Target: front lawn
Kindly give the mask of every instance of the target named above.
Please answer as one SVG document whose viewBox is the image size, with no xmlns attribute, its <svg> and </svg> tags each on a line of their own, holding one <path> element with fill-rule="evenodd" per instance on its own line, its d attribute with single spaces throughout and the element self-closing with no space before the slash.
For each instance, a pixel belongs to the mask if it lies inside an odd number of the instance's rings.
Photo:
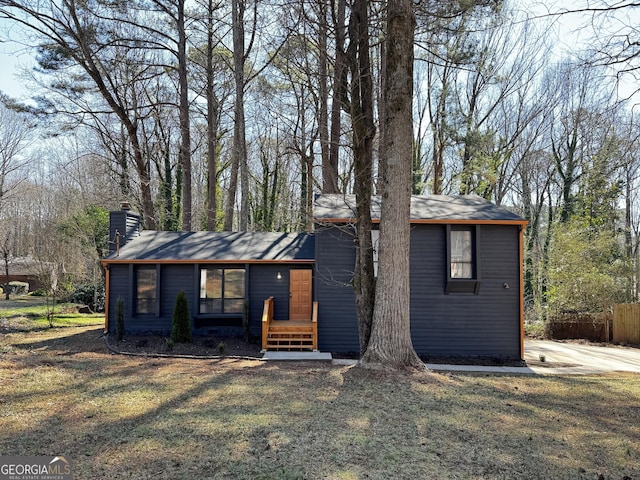
<svg viewBox="0 0 640 480">
<path fill-rule="evenodd" d="M 85 325 L 27 331 L 9 328 L 0 337 L 0 455 L 64 455 L 73 461 L 76 479 L 449 479 L 626 479 L 640 479 L 640 376 L 629 374 L 597 376 L 549 377 L 436 373 L 408 376 L 363 372 L 353 368 L 316 363 L 273 363 L 243 360 L 198 360 L 127 357 L 108 354 L 98 327 Z"/>
<path fill-rule="evenodd" d="M 51 300 L 44 297 L 25 295 L 11 297 L 10 301 L 0 297 L 0 332 L 8 329 L 25 331 L 49 328 L 48 313 L 52 314 L 53 327 L 82 326 L 104 324 L 104 314 L 78 314 L 78 305 L 71 303 L 53 304 Z"/>
</svg>

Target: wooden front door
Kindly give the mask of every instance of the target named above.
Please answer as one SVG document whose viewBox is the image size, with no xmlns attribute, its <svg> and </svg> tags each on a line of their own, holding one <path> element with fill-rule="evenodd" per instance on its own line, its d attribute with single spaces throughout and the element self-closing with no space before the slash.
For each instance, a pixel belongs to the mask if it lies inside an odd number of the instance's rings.
<svg viewBox="0 0 640 480">
<path fill-rule="evenodd" d="M 290 270 L 290 297 L 289 316 L 290 320 L 311 320 L 312 298 L 312 269 L 300 269 L 298 270 Z"/>
</svg>

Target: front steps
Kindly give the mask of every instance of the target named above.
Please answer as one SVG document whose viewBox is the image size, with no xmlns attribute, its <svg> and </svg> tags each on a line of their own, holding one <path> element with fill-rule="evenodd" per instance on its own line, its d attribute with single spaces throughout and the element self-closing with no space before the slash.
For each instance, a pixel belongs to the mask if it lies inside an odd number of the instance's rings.
<svg viewBox="0 0 640 480">
<path fill-rule="evenodd" d="M 292 351 L 315 351 L 314 327 L 311 321 L 291 321 L 272 321 L 269 328 L 265 350 L 273 350 L 277 351 L 281 350 Z"/>
</svg>

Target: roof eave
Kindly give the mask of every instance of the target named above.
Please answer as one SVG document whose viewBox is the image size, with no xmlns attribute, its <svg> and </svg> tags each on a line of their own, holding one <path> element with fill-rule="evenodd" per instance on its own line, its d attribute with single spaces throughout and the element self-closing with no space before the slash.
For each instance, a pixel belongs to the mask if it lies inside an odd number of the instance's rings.
<svg viewBox="0 0 640 480">
<path fill-rule="evenodd" d="M 314 264 L 316 259 L 149 259 L 127 258 L 116 258 L 112 259 L 102 259 L 102 265 L 113 264 L 128 264 L 132 263 L 141 264 Z"/>
<path fill-rule="evenodd" d="M 507 219 L 503 220 L 499 219 L 410 219 L 410 224 L 475 224 L 498 225 L 520 225 L 524 227 L 528 224 L 528 221 L 523 219 Z M 357 222 L 355 218 L 317 218 L 313 221 L 320 224 L 325 223 L 355 223 Z M 381 219 L 372 219 L 372 223 L 379 223 Z"/>
</svg>

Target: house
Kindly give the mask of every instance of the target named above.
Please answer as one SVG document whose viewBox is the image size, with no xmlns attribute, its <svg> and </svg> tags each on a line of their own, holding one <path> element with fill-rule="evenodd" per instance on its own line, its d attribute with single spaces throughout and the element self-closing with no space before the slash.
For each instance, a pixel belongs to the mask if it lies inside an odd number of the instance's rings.
<svg viewBox="0 0 640 480">
<path fill-rule="evenodd" d="M 358 352 L 359 346 L 354 296 L 351 284 L 355 254 L 353 238 L 355 230 L 354 195 L 318 195 L 314 207 L 315 229 L 313 233 L 164 232 L 139 231 L 139 216 L 127 209 L 111 213 L 112 253 L 103 261 L 107 274 L 107 295 L 106 330 L 115 330 L 115 308 L 118 297 L 125 303 L 125 328 L 132 333 L 170 333 L 175 297 L 181 289 L 187 294 L 195 335 L 233 335 L 247 331 L 256 336 L 262 335 L 265 348 L 312 348 L 332 352 Z M 526 221 L 508 210 L 475 196 L 417 196 L 412 198 L 411 217 L 411 334 L 416 352 L 426 356 L 470 356 L 523 358 L 523 233 Z M 380 201 L 374 198 L 372 209 L 375 230 L 379 221 Z"/>
<path fill-rule="evenodd" d="M 58 268 L 53 264 L 49 262 L 40 262 L 29 256 L 25 257 L 15 257 L 8 260 L 8 264 L 9 276 L 6 275 L 4 260 L 0 260 L 0 287 L 3 287 L 11 282 L 20 282 L 28 285 L 27 291 L 31 292 L 43 288 L 42 279 L 47 278 L 54 282 L 57 280 Z"/>
</svg>

